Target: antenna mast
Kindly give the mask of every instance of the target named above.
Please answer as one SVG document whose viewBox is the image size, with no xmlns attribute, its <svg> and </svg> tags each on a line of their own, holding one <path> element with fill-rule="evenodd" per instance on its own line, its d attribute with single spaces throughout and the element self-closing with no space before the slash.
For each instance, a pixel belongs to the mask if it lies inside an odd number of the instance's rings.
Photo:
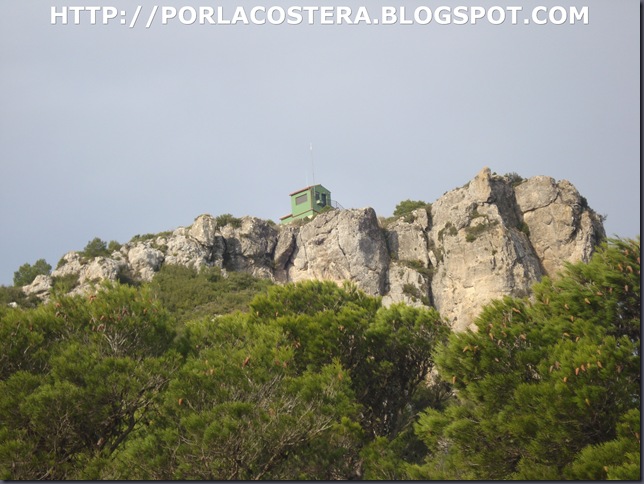
<svg viewBox="0 0 644 484">
<path fill-rule="evenodd" d="M 312 185 L 315 186 L 315 180 L 314 167 L 313 148 L 312 143 L 310 143 L 310 155 L 311 159 L 312 177 Z"/>
</svg>

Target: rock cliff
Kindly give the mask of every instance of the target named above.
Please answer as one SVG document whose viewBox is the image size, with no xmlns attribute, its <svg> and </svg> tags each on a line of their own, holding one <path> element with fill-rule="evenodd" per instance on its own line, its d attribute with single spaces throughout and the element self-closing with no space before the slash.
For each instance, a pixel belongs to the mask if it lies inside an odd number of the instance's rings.
<svg viewBox="0 0 644 484">
<path fill-rule="evenodd" d="M 281 283 L 315 279 L 353 282 L 367 293 L 382 296 L 386 304 L 403 301 L 411 305 L 434 305 L 457 331 L 468 328 L 483 304 L 505 295 L 522 296 L 528 294 L 531 285 L 545 275 L 555 275 L 565 262 L 587 261 L 605 234 L 601 220 L 571 183 L 541 176 L 523 180 L 516 176 L 496 176 L 486 167 L 465 186 L 446 193 L 432 204 L 395 219 L 379 219 L 372 208 L 328 211 L 301 225 L 277 226 L 272 222 L 250 217 L 239 219 L 217 219 L 207 214 L 197 217 L 191 227 L 180 227 L 170 233 L 135 238 L 110 256 L 85 260 L 76 252 L 67 253 L 51 276 L 40 276 L 23 291 L 47 298 L 54 277 L 78 277 L 75 292 L 83 292 L 98 280 L 121 280 L 124 276 L 149 282 L 163 264 L 177 264 L 194 267 L 217 266 L 227 271 L 243 271 Z"/>
</svg>

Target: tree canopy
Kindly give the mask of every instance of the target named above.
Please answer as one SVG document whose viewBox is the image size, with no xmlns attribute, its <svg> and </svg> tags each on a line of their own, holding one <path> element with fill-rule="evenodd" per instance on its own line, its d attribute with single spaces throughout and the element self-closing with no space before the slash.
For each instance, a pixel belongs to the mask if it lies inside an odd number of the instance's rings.
<svg viewBox="0 0 644 484">
<path fill-rule="evenodd" d="M 330 479 L 360 477 L 364 471 L 362 452 L 376 436 L 392 438 L 409 428 L 415 414 L 410 401 L 420 392 L 431 366 L 431 350 L 448 332 L 436 311 L 402 306 L 383 308 L 379 298 L 369 297 L 349 284 L 342 289 L 333 283 L 311 282 L 296 285 L 274 286 L 254 298 L 247 313 L 213 314 L 186 320 L 165 309 L 153 286 L 105 285 L 93 295 L 61 296 L 32 310 L 10 309 L 3 314 L 0 338 L 0 477 L 7 479 Z"/>
<path fill-rule="evenodd" d="M 420 208 L 424 208 L 428 209 L 431 208 L 431 204 L 423 201 L 414 201 L 409 199 L 399 202 L 395 208 L 393 214 L 394 217 L 399 217 L 410 213 L 415 210 Z"/>
<path fill-rule="evenodd" d="M 603 245 L 588 264 L 569 265 L 557 279 L 546 278 L 533 288 L 533 296 L 528 299 L 506 298 L 488 305 L 476 321 L 478 331 L 454 334 L 436 352 L 436 361 L 441 378 L 454 384 L 456 403 L 441 411 L 429 409 L 420 418 L 415 430 L 429 450 L 425 463 L 410 467 L 412 477 L 435 479 L 602 479 L 614 477 L 639 479 L 640 339 L 640 245 L 638 240 L 615 240 Z"/>
<path fill-rule="evenodd" d="M 20 287 L 28 285 L 32 283 L 38 275 L 46 275 L 50 274 L 52 267 L 43 259 L 39 259 L 33 264 L 26 263 L 20 266 L 18 270 L 14 273 L 13 280 L 14 286 Z"/>
<path fill-rule="evenodd" d="M 0 306 L 0 479 L 145 479 L 242 479 L 526 479 L 640 479 L 640 241 L 608 240 L 587 263 L 569 264 L 561 274 L 534 285 L 531 297 L 499 299 L 484 307 L 476 321 L 477 330 L 452 334 L 436 310 L 395 304 L 388 307 L 349 284 L 314 281 L 279 286 L 213 269 L 198 270 L 167 266 L 152 282 L 131 286 L 109 282 L 84 295 L 68 296 L 56 291 L 50 301 L 33 308 Z"/>
</svg>

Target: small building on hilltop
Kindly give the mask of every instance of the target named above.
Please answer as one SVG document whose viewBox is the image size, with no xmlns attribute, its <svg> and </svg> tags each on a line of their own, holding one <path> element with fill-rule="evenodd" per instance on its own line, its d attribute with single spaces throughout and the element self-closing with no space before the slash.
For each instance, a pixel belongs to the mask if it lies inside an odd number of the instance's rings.
<svg viewBox="0 0 644 484">
<path fill-rule="evenodd" d="M 298 219 L 311 218 L 316 214 L 321 212 L 325 208 L 329 207 L 333 208 L 336 204 L 332 204 L 331 196 L 331 192 L 320 184 L 317 184 L 301 189 L 290 194 L 291 202 L 291 213 L 280 218 L 282 224 L 288 223 Z"/>
</svg>

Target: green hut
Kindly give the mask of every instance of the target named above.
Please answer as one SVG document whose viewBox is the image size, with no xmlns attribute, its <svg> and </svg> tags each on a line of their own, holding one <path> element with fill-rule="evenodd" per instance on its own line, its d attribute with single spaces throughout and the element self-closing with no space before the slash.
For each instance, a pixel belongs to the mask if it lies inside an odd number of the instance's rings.
<svg viewBox="0 0 644 484">
<path fill-rule="evenodd" d="M 290 194 L 291 202 L 291 213 L 280 218 L 281 223 L 288 223 L 297 219 L 310 218 L 321 211 L 326 207 L 332 207 L 331 196 L 331 192 L 320 184 L 317 184 L 301 189 Z"/>
</svg>

